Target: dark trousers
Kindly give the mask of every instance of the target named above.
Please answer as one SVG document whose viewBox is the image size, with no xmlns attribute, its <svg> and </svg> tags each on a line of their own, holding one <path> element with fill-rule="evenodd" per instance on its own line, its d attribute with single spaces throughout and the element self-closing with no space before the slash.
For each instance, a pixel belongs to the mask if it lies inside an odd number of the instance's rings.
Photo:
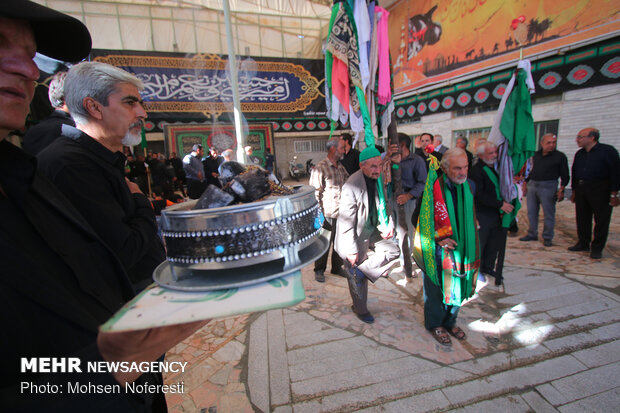
<svg viewBox="0 0 620 413">
<path fill-rule="evenodd" d="M 595 252 L 601 252 L 605 246 L 608 235 L 609 228 L 613 207 L 609 205 L 610 193 L 609 181 L 590 181 L 588 182 L 578 183 L 574 189 L 575 195 L 576 216 L 578 239 L 579 244 L 585 246 L 590 246 L 591 241 L 591 250 Z M 592 217 L 595 223 L 594 230 L 594 237 L 592 240 Z"/>
<path fill-rule="evenodd" d="M 208 186 L 207 185 L 206 181 L 200 181 L 192 179 L 187 179 L 188 189 L 188 197 L 191 199 L 199 199 L 202 194 L 206 188 Z"/>
<path fill-rule="evenodd" d="M 423 280 L 424 304 L 424 318 L 425 328 L 429 330 L 442 326 L 449 329 L 455 326 L 460 306 L 443 304 L 443 292 L 439 285 L 435 285 L 424 273 Z M 441 269 L 440 260 L 436 260 L 437 268 Z M 437 248 L 437 249 L 441 255 L 441 249 Z"/>
<path fill-rule="evenodd" d="M 331 260 L 331 273 L 336 274 L 339 272 L 342 267 L 343 262 L 340 256 L 333 250 L 334 242 L 336 231 L 337 218 L 333 218 L 325 217 L 324 228 L 330 231 L 329 245 L 327 251 L 315 262 L 314 267 L 314 272 L 325 272 L 328 259 L 328 256 L 331 250 L 332 255 Z"/>
<path fill-rule="evenodd" d="M 479 233 L 479 237 L 481 257 L 480 260 L 481 261 L 480 272 L 490 274 L 495 273 L 495 268 L 498 255 L 503 236 L 505 236 L 498 218 L 496 223 L 494 220 L 489 220 L 479 219 L 480 226 Z"/>
</svg>

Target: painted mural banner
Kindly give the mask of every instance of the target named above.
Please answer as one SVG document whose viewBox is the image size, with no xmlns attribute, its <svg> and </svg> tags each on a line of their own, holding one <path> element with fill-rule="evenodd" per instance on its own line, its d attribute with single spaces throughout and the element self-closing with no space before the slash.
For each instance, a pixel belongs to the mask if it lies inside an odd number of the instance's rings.
<svg viewBox="0 0 620 413">
<path fill-rule="evenodd" d="M 593 87 L 620 82 L 620 36 L 611 40 L 576 49 L 572 52 L 562 56 L 555 56 L 532 63 L 532 74 L 536 89 L 535 97 L 541 97 L 578 89 L 585 87 Z M 396 100 L 396 117 L 399 122 L 415 121 L 424 115 L 477 107 L 490 106 L 494 110 L 501 100 L 513 70 L 504 70 L 460 82 L 444 87 L 437 88 L 428 92 Z"/>
<path fill-rule="evenodd" d="M 450 79 L 513 62 L 518 60 L 521 48 L 524 58 L 615 33 L 620 34 L 620 2 L 604 0 L 531 0 L 525 1 L 503 0 L 402 0 L 390 9 L 390 48 L 393 62 L 395 93 L 400 94 Z"/>
</svg>

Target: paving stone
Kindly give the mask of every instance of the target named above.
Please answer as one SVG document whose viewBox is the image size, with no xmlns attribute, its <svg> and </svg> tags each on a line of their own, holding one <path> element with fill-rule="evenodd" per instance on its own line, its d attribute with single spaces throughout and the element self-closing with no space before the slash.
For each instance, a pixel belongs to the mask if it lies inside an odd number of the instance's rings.
<svg viewBox="0 0 620 413">
<path fill-rule="evenodd" d="M 425 412 L 438 410 L 443 411 L 450 407 L 450 403 L 440 390 L 436 390 L 427 393 L 397 400 L 397 401 L 385 403 L 379 406 L 372 407 L 356 411 L 360 413 L 399 412 Z"/>
<path fill-rule="evenodd" d="M 531 391 L 523 394 L 521 396 L 528 404 L 534 412 L 539 413 L 553 413 L 558 411 L 535 391 Z"/>
<path fill-rule="evenodd" d="M 499 303 L 506 304 L 530 303 L 541 300 L 545 300 L 549 297 L 565 295 L 577 292 L 587 291 L 589 288 L 577 283 L 571 282 L 554 287 L 532 291 L 525 293 L 509 296 L 498 300 Z"/>
<path fill-rule="evenodd" d="M 575 318 L 558 323 L 554 326 L 559 330 L 573 330 L 576 328 L 586 328 L 590 329 L 600 325 L 620 321 L 620 311 L 613 309 L 612 310 L 602 311 L 598 313 Z"/>
<path fill-rule="evenodd" d="M 605 391 L 619 387 L 618 378 L 618 373 L 620 370 L 620 362 L 616 362 L 608 365 L 592 369 L 553 381 L 549 384 L 563 396 L 562 401 L 554 400 L 554 404 L 564 404 L 575 401 L 582 398 L 592 396 Z M 542 390 L 541 394 L 546 397 Z"/>
<path fill-rule="evenodd" d="M 309 317 L 301 319 L 299 317 L 295 317 L 298 321 L 291 323 L 285 323 L 287 336 L 291 336 L 292 337 L 300 335 L 305 335 L 313 333 L 332 328 L 333 327 L 323 322 L 318 320 L 311 316 L 307 316 Z"/>
<path fill-rule="evenodd" d="M 534 385 L 569 375 L 585 369 L 585 366 L 570 356 L 564 356 L 540 362 L 533 365 L 518 368 L 464 383 L 441 389 L 452 403 L 457 404 L 464 404 L 471 403 L 483 398 L 524 389 Z"/>
<path fill-rule="evenodd" d="M 345 330 L 337 328 L 331 328 L 327 327 L 327 329 L 316 331 L 312 333 L 295 335 L 288 332 L 286 334 L 287 345 L 289 349 L 312 345 L 320 343 L 343 339 L 353 337 L 354 334 Z"/>
<path fill-rule="evenodd" d="M 509 395 L 507 396 L 499 397 L 472 404 L 456 410 L 449 410 L 450 413 L 469 413 L 492 412 L 528 413 L 532 411 L 530 407 L 519 395 Z"/>
<path fill-rule="evenodd" d="M 365 337 L 357 336 L 350 338 L 316 345 L 305 348 L 297 349 L 288 352 L 288 361 L 290 365 L 330 358 L 338 354 L 342 354 L 352 351 L 361 350 L 365 347 L 377 346 L 377 343 Z"/>
<path fill-rule="evenodd" d="M 350 411 L 353 406 L 375 405 L 379 399 L 388 401 L 397 398 L 407 397 L 415 393 L 421 393 L 435 390 L 447 384 L 463 380 L 471 376 L 470 374 L 457 370 L 446 367 L 442 367 L 432 371 L 432 374 L 426 372 L 407 376 L 399 377 L 393 380 L 385 380 L 372 385 L 351 389 L 337 393 L 328 395 L 321 397 L 321 409 L 325 411 Z"/>
<path fill-rule="evenodd" d="M 272 410 L 273 412 L 274 413 L 293 413 L 293 409 L 292 406 L 288 405 L 284 405 L 286 406 L 280 406 Z"/>
<path fill-rule="evenodd" d="M 599 295 L 599 298 L 595 300 L 586 301 L 569 306 L 562 307 L 548 312 L 549 315 L 555 318 L 577 317 L 600 312 L 613 308 L 617 308 L 620 304 L 613 300 L 603 297 Z"/>
<path fill-rule="evenodd" d="M 584 412 L 595 413 L 607 413 L 615 411 L 617 412 L 620 405 L 620 387 L 613 388 L 614 389 L 573 402 L 564 406 L 559 407 L 559 411 L 562 413 L 580 413 Z"/>
<path fill-rule="evenodd" d="M 561 285 L 573 282 L 572 280 L 566 278 L 553 273 L 545 272 L 540 274 L 531 274 L 521 279 L 515 279 L 512 273 L 510 273 L 509 286 L 509 293 L 512 295 L 527 293 L 541 289 L 554 288 Z"/>
<path fill-rule="evenodd" d="M 614 341 L 609 343 L 572 353 L 573 356 L 590 368 L 604 365 L 618 361 L 620 361 L 620 341 Z"/>
<path fill-rule="evenodd" d="M 210 377 L 209 381 L 215 384 L 225 385 L 228 384 L 228 380 L 229 376 L 233 369 L 233 366 L 230 364 L 227 364 L 223 366 L 224 367 L 212 376 Z"/>
<path fill-rule="evenodd" d="M 478 358 L 459 363 L 451 364 L 451 367 L 472 373 L 478 375 L 508 368 L 510 365 L 510 355 L 504 352 L 499 352 L 492 355 Z"/>
<path fill-rule="evenodd" d="M 535 388 L 538 393 L 545 399 L 554 406 L 559 406 L 565 400 L 564 395 L 555 388 L 551 384 L 547 383 L 548 384 L 543 384 Z"/>
<path fill-rule="evenodd" d="M 364 366 L 368 363 L 362 351 L 358 350 L 353 352 L 343 354 L 330 358 L 320 360 L 320 363 L 313 361 L 292 365 L 289 368 L 290 377 L 292 382 L 300 381 L 331 374 Z"/>
<path fill-rule="evenodd" d="M 536 301 L 527 303 L 527 309 L 526 313 L 534 313 L 547 311 L 565 307 L 569 303 L 580 303 L 584 301 L 593 301 L 604 297 L 603 295 L 590 289 L 591 290 L 556 296 L 550 296 L 545 300 Z"/>
<path fill-rule="evenodd" d="M 264 412 L 270 411 L 269 386 L 269 377 L 267 325 L 267 315 L 263 314 L 251 324 L 250 329 L 248 356 L 248 386 L 251 402 Z"/>
<path fill-rule="evenodd" d="M 223 362 L 238 361 L 241 357 L 245 350 L 245 346 L 241 343 L 237 341 L 233 340 L 224 345 L 223 347 L 213 354 L 213 358 L 219 361 Z"/>
<path fill-rule="evenodd" d="M 308 380 L 292 383 L 293 394 L 297 397 L 305 397 L 317 394 L 334 393 L 384 382 L 395 379 L 407 377 L 404 386 L 410 393 L 419 389 L 427 389 L 433 386 L 440 385 L 446 381 L 452 381 L 467 377 L 468 373 L 453 369 L 441 368 L 428 373 L 426 369 L 421 373 L 417 374 L 417 365 L 427 366 L 425 361 L 410 356 L 408 357 L 370 365 L 348 371 L 344 371 Z M 384 388 L 389 394 L 393 394 L 396 389 Z M 369 393 L 376 394 L 377 390 Z"/>
<path fill-rule="evenodd" d="M 269 370 L 270 400 L 273 405 L 282 405 L 290 402 L 290 381 L 288 369 L 283 318 L 281 310 L 272 310 L 267 312 L 268 349 L 269 359 Z"/>
<path fill-rule="evenodd" d="M 559 352 L 559 351 L 576 350 L 591 346 L 598 343 L 600 339 L 590 332 L 583 332 L 581 333 L 573 334 L 558 338 L 545 341 L 544 345 L 552 351 Z"/>
<path fill-rule="evenodd" d="M 616 323 L 606 326 L 600 327 L 591 331 L 591 333 L 597 337 L 602 340 L 615 340 L 620 339 L 620 323 Z"/>
</svg>

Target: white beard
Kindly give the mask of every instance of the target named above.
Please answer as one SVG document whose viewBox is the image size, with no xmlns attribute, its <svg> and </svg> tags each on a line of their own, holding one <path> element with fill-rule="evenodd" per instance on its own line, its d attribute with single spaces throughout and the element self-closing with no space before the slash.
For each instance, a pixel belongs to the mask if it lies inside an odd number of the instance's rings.
<svg viewBox="0 0 620 413">
<path fill-rule="evenodd" d="M 125 146 L 132 147 L 137 145 L 141 143 L 141 135 L 139 134 L 134 134 L 129 131 L 128 131 L 122 140 L 122 144 Z"/>
</svg>

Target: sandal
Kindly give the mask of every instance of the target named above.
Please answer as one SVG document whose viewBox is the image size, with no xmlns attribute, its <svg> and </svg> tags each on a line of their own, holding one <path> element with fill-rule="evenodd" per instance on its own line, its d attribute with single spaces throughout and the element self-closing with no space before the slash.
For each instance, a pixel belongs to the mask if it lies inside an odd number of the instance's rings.
<svg viewBox="0 0 620 413">
<path fill-rule="evenodd" d="M 438 342 L 443 345 L 451 345 L 451 340 L 446 329 L 443 327 L 438 327 L 431 329 L 430 332 L 433 337 Z"/>
<path fill-rule="evenodd" d="M 455 337 L 456 339 L 461 340 L 465 339 L 466 335 L 464 331 L 459 327 L 457 326 L 455 326 L 448 330 L 448 331 L 451 335 Z"/>
</svg>

